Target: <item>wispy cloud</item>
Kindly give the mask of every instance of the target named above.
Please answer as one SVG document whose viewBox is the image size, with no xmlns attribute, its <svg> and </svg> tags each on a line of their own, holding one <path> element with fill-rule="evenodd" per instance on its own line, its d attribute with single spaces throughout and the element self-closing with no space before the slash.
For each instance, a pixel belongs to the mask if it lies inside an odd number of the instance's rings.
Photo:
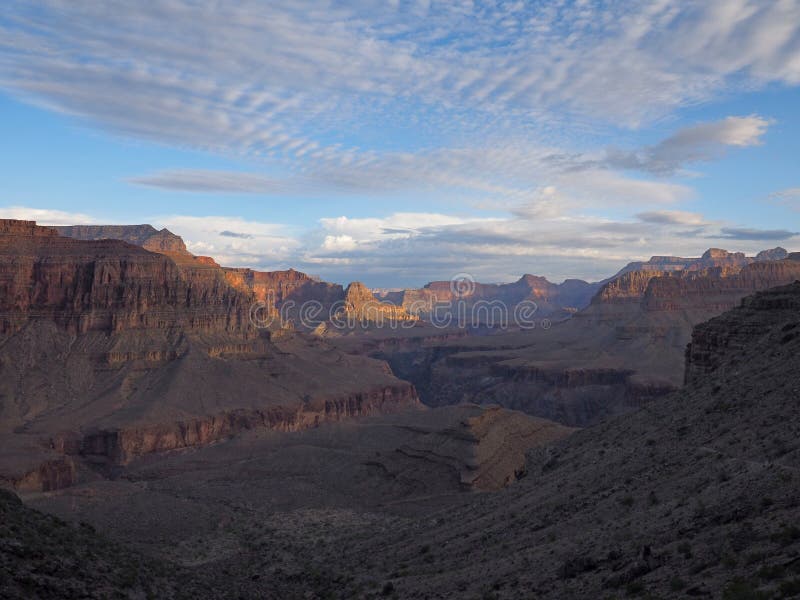
<svg viewBox="0 0 800 600">
<path fill-rule="evenodd" d="M 401 195 L 450 200 L 450 211 L 436 204 L 426 214 L 392 214 L 359 220 L 332 211 L 310 231 L 299 232 L 281 224 L 208 216 L 166 215 L 153 220 L 183 235 L 194 253 L 214 255 L 223 263 L 265 267 L 306 266 L 334 278 L 379 271 L 417 283 L 422 266 L 429 275 L 480 263 L 485 278 L 498 279 L 529 269 L 549 275 L 589 276 L 606 274 L 616 263 L 648 253 L 697 253 L 699 243 L 734 240 L 753 250 L 761 240 L 796 239 L 790 230 L 754 230 L 679 209 L 697 193 L 680 178 L 688 167 L 761 142 L 771 123 L 768 115 L 733 115 L 691 125 L 645 145 L 637 132 L 656 121 L 662 129 L 677 109 L 707 101 L 723 93 L 800 83 L 800 3 L 777 0 L 728 0 L 724 2 L 504 2 L 331 2 L 327 0 L 211 2 L 180 0 L 81 2 L 8 0 L 0 16 L 0 87 L 21 99 L 64 113 L 89 126 L 118 135 L 248 159 L 248 171 L 165 168 L 131 176 L 130 183 L 168 190 L 224 194 L 290 195 L 317 191 L 373 200 Z M 90 216 L 42 211 L 39 219 L 49 223 L 90 222 Z M 501 218 L 479 220 L 451 207 L 490 207 Z M 628 143 L 610 149 L 605 135 L 622 130 Z M 794 189 L 777 199 L 798 207 Z M 17 206 L 10 215 L 33 214 Z"/>
<path fill-rule="evenodd" d="M 461 133 L 478 123 L 514 130 L 546 115 L 555 121 L 568 115 L 635 126 L 687 104 L 702 101 L 731 87 L 800 82 L 800 49 L 796 43 L 800 22 L 800 6 L 790 1 L 736 0 L 720 3 L 622 2 L 618 3 L 566 2 L 548 5 L 486 1 L 471 3 L 356 3 L 332 5 L 324 0 L 218 3 L 165 0 L 144 4 L 119 0 L 100 3 L 28 2 L 9 0 L 0 19 L 0 86 L 114 131 L 173 144 L 297 158 L 341 156 L 346 139 L 329 141 L 338 132 L 389 123 L 425 123 L 443 131 L 455 124 Z"/>
<path fill-rule="evenodd" d="M 211 193 L 257 194 L 285 194 L 292 191 L 294 187 L 290 181 L 269 177 L 255 173 L 191 169 L 173 169 L 147 175 L 130 178 L 128 182 L 138 185 L 176 191 Z"/>
<path fill-rule="evenodd" d="M 755 115 L 744 117 L 731 116 L 719 121 L 704 123 L 681 129 L 656 145 L 630 152 L 615 150 L 608 151 L 605 161 L 609 166 L 650 172 L 661 175 L 671 175 L 687 164 L 712 160 L 719 157 L 728 147 L 743 147 L 759 145 L 770 123 L 768 119 Z"/>
<path fill-rule="evenodd" d="M 800 233 L 786 230 L 769 230 L 750 228 L 738 228 L 726 227 L 721 230 L 722 235 L 720 237 L 724 239 L 743 240 L 786 240 L 794 237 L 800 235 Z"/>
</svg>

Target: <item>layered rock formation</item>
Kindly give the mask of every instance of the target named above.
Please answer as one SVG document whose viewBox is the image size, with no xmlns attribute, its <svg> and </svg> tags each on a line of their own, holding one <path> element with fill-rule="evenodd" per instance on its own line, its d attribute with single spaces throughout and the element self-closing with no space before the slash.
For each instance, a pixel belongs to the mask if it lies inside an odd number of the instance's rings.
<svg viewBox="0 0 800 600">
<path fill-rule="evenodd" d="M 609 281 L 632 271 L 654 271 L 664 273 L 687 270 L 700 270 L 717 267 L 740 268 L 754 262 L 766 260 L 772 261 L 785 259 L 789 253 L 783 248 L 778 247 L 762 251 L 753 257 L 748 257 L 742 252 L 730 252 L 724 249 L 710 248 L 700 258 L 687 258 L 671 256 L 653 256 L 647 261 L 640 261 L 629 263 L 613 277 Z"/>
<path fill-rule="evenodd" d="M 712 250 L 696 261 L 721 261 L 727 265 L 701 268 L 696 264 L 666 272 L 653 269 L 631 270 L 604 284 L 588 307 L 548 330 L 542 328 L 493 336 L 432 341 L 416 348 L 405 345 L 373 347 L 372 354 L 388 361 L 398 375 L 415 383 L 424 402 L 438 405 L 469 401 L 487 401 L 573 426 L 586 426 L 606 417 L 632 410 L 644 402 L 675 390 L 683 381 L 683 355 L 694 325 L 737 305 L 747 294 L 800 279 L 800 261 L 789 258 L 774 261 L 749 259 L 741 267 L 742 255 Z M 776 254 L 772 250 L 761 257 Z"/>
<path fill-rule="evenodd" d="M 453 426 L 443 429 L 429 428 L 415 439 L 399 447 L 396 452 L 402 456 L 431 463 L 448 465 L 457 471 L 461 484 L 479 490 L 500 490 L 525 476 L 526 452 L 534 447 L 546 446 L 570 435 L 575 431 L 546 420 L 533 418 L 497 407 L 488 407 L 466 416 Z M 380 458 L 380 462 L 390 473 L 398 459 L 391 455 Z"/>
<path fill-rule="evenodd" d="M 794 598 L 800 589 L 800 502 L 800 444 L 798 438 L 800 373 L 798 325 L 800 282 L 749 297 L 741 306 L 696 329 L 687 361 L 687 387 L 638 410 L 578 432 L 552 444 L 531 448 L 522 477 L 498 493 L 448 493 L 448 478 L 463 471 L 463 457 L 491 440 L 491 428 L 503 422 L 493 410 L 459 406 L 432 412 L 430 421 L 401 420 L 346 423 L 305 432 L 303 440 L 244 437 L 204 449 L 197 455 L 173 455 L 158 463 L 130 467 L 114 486 L 90 486 L 30 499 L 33 504 L 67 518 L 86 521 L 117 540 L 126 540 L 160 558 L 168 573 L 190 577 L 185 588 L 192 597 L 286 598 L 290 597 L 445 598 Z M 29 531 L 45 518 L 0 492 L 1 565 L 10 565 L 0 582 L 18 596 L 33 587 L 36 593 L 58 595 L 60 580 L 43 577 L 74 538 L 60 526 L 52 536 Z M 91 567 L 103 555 L 103 584 L 115 583 L 117 549 L 87 555 Z M 81 563 L 65 577 L 75 586 L 93 580 Z M 169 597 L 176 587 L 170 580 L 160 582 L 159 594 Z M 136 578 L 127 588 L 140 589 Z"/>
<path fill-rule="evenodd" d="M 411 289 L 400 292 L 386 292 L 381 299 L 402 307 L 409 313 L 417 315 L 426 320 L 449 321 L 457 322 L 460 314 L 466 311 L 472 325 L 501 325 L 498 313 L 493 316 L 492 307 L 496 305 L 505 307 L 506 320 L 514 313 L 515 307 L 524 302 L 535 304 L 538 317 L 565 318 L 587 304 L 600 285 L 575 279 L 567 280 L 560 284 L 551 283 L 546 278 L 527 274 L 515 282 L 506 284 L 487 284 L 469 281 L 462 282 L 440 281 L 431 282 L 420 289 Z"/>
<path fill-rule="evenodd" d="M 142 454 L 205 444 L 251 428 L 300 429 L 326 421 L 415 407 L 418 403 L 413 387 L 396 379 L 383 362 L 339 353 L 322 342 L 281 330 L 273 332 L 254 326 L 250 314 L 258 299 L 253 287 L 232 285 L 227 272 L 211 261 L 181 253 L 155 253 L 119 240 L 82 241 L 61 236 L 53 229 L 38 227 L 32 222 L 0 221 L 0 434 L 40 440 L 42 464 L 53 462 L 51 451 L 117 465 Z M 38 477 L 12 469 L 1 475 L 16 484 L 41 479 L 43 489 L 60 480 L 35 467 Z M 278 276 L 264 285 L 284 280 Z"/>
<path fill-rule="evenodd" d="M 259 320 L 272 326 L 289 325 L 301 330 L 308 330 L 327 320 L 337 304 L 343 302 L 345 294 L 342 286 L 321 281 L 306 274 L 292 269 L 266 272 L 245 268 L 234 268 L 222 267 L 211 257 L 192 255 L 181 238 L 165 229 L 159 231 L 149 225 L 97 225 L 93 226 L 70 226 L 53 228 L 62 236 L 83 240 L 99 240 L 110 239 L 121 240 L 167 256 L 177 265 L 186 277 L 195 280 L 202 280 L 210 278 L 223 279 L 230 286 L 261 303 L 258 314 Z M 319 308 L 310 307 L 303 313 L 303 305 L 312 302 L 318 304 Z"/>
<path fill-rule="evenodd" d="M 353 282 L 347 287 L 342 308 L 337 320 L 353 326 L 357 325 L 384 324 L 395 321 L 417 321 L 419 316 L 408 313 L 404 307 L 380 301 L 375 296 L 362 282 Z"/>
<path fill-rule="evenodd" d="M 461 596 L 479 595 L 486 571 L 493 574 L 492 590 L 498 597 L 591 598 L 618 596 L 756 598 L 792 598 L 800 587 L 797 485 L 800 464 L 797 437 L 800 336 L 786 338 L 796 327 L 800 302 L 799 284 L 759 293 L 740 307 L 696 329 L 688 362 L 689 382 L 686 389 L 635 412 L 575 434 L 551 452 L 531 458 L 528 477 L 502 494 L 453 510 L 439 512 L 434 527 L 422 527 L 411 548 L 402 545 L 400 534 L 360 546 L 364 557 L 409 565 L 404 573 L 390 579 L 399 595 L 445 594 L 455 586 Z M 436 559 L 429 561 L 415 547 L 429 546 Z M 480 576 L 468 566 L 483 564 Z"/>
<path fill-rule="evenodd" d="M 229 287 L 219 273 L 213 272 L 184 274 L 169 258 L 117 240 L 83 242 L 59 236 L 54 229 L 37 227 L 32 222 L 5 221 L 0 227 L 0 332 L 6 334 L 19 330 L 29 320 L 49 320 L 72 333 L 86 333 L 90 331 L 117 332 L 132 329 L 164 330 L 177 327 L 199 332 L 241 332 L 247 329 L 250 298 Z"/>
</svg>

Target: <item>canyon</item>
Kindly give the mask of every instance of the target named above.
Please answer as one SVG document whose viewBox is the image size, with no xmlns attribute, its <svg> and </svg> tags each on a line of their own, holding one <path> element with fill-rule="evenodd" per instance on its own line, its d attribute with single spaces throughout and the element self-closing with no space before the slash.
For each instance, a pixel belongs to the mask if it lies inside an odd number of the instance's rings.
<svg viewBox="0 0 800 600">
<path fill-rule="evenodd" d="M 156 594 L 168 598 L 401 597 L 583 598 L 644 597 L 792 598 L 800 588 L 800 534 L 797 530 L 800 453 L 798 442 L 800 367 L 800 282 L 752 294 L 723 314 L 694 327 L 685 357 L 686 386 L 630 412 L 573 433 L 535 420 L 523 429 L 502 410 L 466 405 L 338 422 L 295 433 L 257 429 L 214 445 L 130 461 L 116 480 L 97 479 L 52 492 L 23 494 L 24 504 L 14 495 L 0 490 L 0 569 L 6 597 L 87 593 Z M 528 433 L 546 432 L 545 442 L 527 449 L 522 469 L 513 460 L 497 471 L 496 457 L 516 455 L 500 449 Z M 504 471 L 514 480 L 512 485 L 479 475 Z M 85 557 L 72 566 L 70 556 Z"/>
<path fill-rule="evenodd" d="M 695 325 L 736 306 L 747 294 L 800 280 L 800 260 L 779 247 L 752 257 L 713 248 L 697 259 L 656 257 L 645 263 L 633 263 L 602 284 L 587 306 L 564 321 L 537 320 L 534 328 L 501 331 L 488 335 L 447 335 L 446 330 L 422 329 L 403 334 L 374 333 L 357 340 L 331 340 L 345 351 L 363 353 L 387 361 L 398 376 L 414 383 L 424 403 L 434 406 L 477 401 L 490 402 L 575 427 L 592 425 L 609 416 L 621 414 L 678 389 L 683 382 L 684 351 Z"/>
</svg>

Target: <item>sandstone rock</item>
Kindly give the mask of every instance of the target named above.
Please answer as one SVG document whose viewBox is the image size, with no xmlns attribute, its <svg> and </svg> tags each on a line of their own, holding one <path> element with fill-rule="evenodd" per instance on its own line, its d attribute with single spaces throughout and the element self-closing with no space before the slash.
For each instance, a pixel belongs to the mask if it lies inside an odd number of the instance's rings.
<svg viewBox="0 0 800 600">
<path fill-rule="evenodd" d="M 329 318 L 332 305 L 344 300 L 344 291 L 340 285 L 323 282 L 295 270 L 263 272 L 245 268 L 222 268 L 213 258 L 205 256 L 195 256 L 188 252 L 182 238 L 164 229 L 159 231 L 149 225 L 98 225 L 94 226 L 71 226 L 54 228 L 62 236 L 83 240 L 117 239 L 142 247 L 150 251 L 169 256 L 188 280 L 200 282 L 223 279 L 227 284 L 259 302 L 263 303 L 276 327 L 281 325 L 280 319 L 300 329 L 312 329 L 317 323 L 306 324 L 300 317 L 303 303 L 316 302 L 322 307 L 317 317 L 321 322 Z"/>
<path fill-rule="evenodd" d="M 342 319 L 360 323 L 383 323 L 395 321 L 417 321 L 418 317 L 409 313 L 402 307 L 379 301 L 367 287 L 360 282 L 353 282 L 346 288 L 342 314 Z"/>
</svg>

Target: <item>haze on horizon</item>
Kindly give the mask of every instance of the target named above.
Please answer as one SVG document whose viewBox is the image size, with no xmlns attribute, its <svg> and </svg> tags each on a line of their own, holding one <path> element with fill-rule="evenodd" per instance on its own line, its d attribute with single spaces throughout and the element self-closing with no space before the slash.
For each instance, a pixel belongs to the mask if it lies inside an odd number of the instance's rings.
<svg viewBox="0 0 800 600">
<path fill-rule="evenodd" d="M 752 253 L 777 245 L 800 251 L 800 2 L 794 0 L 616 3 L 577 0 L 536 3 L 492 1 L 214 2 L 166 1 L 77 3 L 9 0 L 0 12 L 0 148 L 4 185 L 0 217 L 35 219 L 42 224 L 150 223 L 182 235 L 193 253 L 214 256 L 221 264 L 273 270 L 292 267 L 338 282 L 361 280 L 373 287 L 415 286 L 466 271 L 483 281 L 511 281 L 528 272 L 559 281 L 572 276 L 596 281 L 629 262 L 659 254 L 697 256 L 711 246 Z"/>
</svg>

